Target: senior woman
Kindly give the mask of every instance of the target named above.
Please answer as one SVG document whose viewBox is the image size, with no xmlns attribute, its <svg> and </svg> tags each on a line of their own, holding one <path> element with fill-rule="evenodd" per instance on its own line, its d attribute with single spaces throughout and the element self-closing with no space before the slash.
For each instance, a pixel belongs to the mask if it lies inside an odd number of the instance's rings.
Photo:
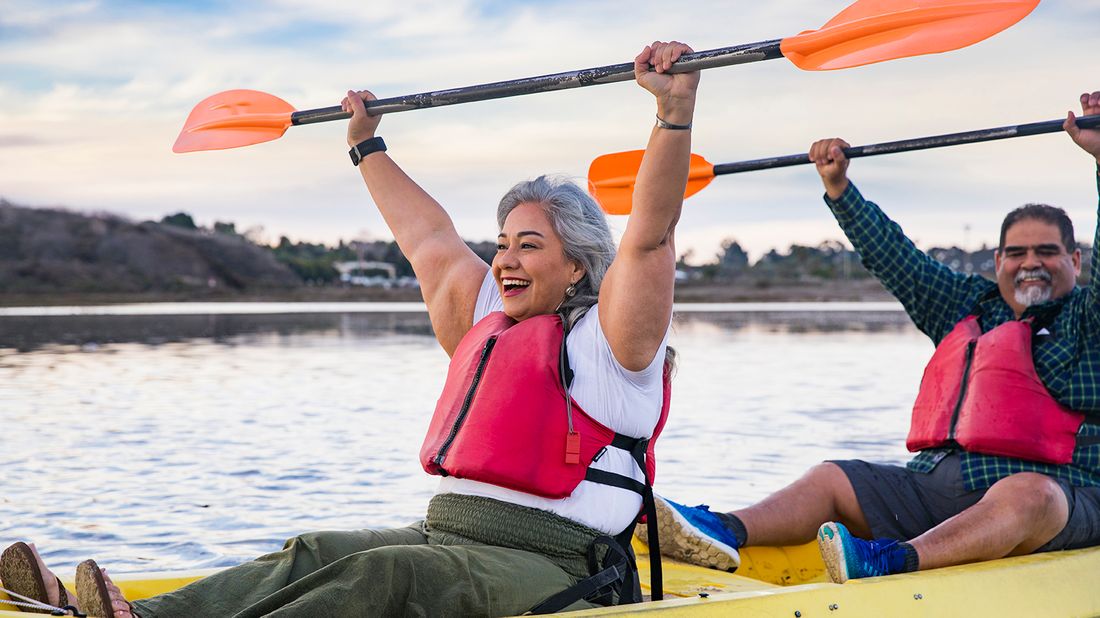
<svg viewBox="0 0 1100 618">
<path fill-rule="evenodd" d="M 364 113 L 369 91 L 349 92 L 342 106 L 352 113 L 347 139 L 366 186 L 418 277 L 437 339 L 451 358 L 447 379 L 421 451 L 421 462 L 427 472 L 443 476 L 423 522 L 401 529 L 311 533 L 290 540 L 283 550 L 219 573 L 174 592 L 127 604 L 105 574 L 90 560 L 78 567 L 78 597 L 87 610 L 119 616 L 268 615 L 509 615 L 632 598 L 629 580 L 581 591 L 575 584 L 590 578 L 589 552 L 605 567 L 624 555 L 610 538 L 631 527 L 640 510 L 642 489 L 653 469 L 650 438 L 658 432 L 668 408 L 670 362 L 666 350 L 672 310 L 675 258 L 673 238 L 688 174 L 690 132 L 699 75 L 666 73 L 688 46 L 655 41 L 635 58 L 636 81 L 657 98 L 657 117 L 637 179 L 632 212 L 617 253 L 606 219 L 593 198 L 569 181 L 544 177 L 514 185 L 498 205 L 498 249 L 490 267 L 471 251 L 457 233 L 447 213 L 390 159 L 376 131 L 380 119 Z M 39 562 L 43 582 L 57 600 L 53 575 Z"/>
</svg>

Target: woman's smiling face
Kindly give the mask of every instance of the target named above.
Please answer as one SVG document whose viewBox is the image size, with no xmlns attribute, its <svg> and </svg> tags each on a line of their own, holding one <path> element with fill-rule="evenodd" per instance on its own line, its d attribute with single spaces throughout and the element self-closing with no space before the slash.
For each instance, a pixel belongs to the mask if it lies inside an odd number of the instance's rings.
<svg viewBox="0 0 1100 618">
<path fill-rule="evenodd" d="M 566 289 L 584 276 L 584 269 L 565 256 L 563 244 L 541 205 L 535 203 L 525 202 L 514 208 L 508 215 L 498 237 L 497 252 L 493 260 L 492 269 L 503 299 L 504 311 L 508 316 L 518 321 L 534 316 L 553 313 L 565 298 Z"/>
</svg>

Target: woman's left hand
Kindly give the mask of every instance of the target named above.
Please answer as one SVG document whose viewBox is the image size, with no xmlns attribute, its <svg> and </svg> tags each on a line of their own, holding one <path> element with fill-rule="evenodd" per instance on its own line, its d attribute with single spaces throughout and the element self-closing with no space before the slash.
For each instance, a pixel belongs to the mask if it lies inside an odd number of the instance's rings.
<svg viewBox="0 0 1100 618">
<path fill-rule="evenodd" d="M 349 90 L 341 103 L 343 111 L 353 113 L 347 129 L 347 144 L 353 147 L 361 142 L 374 137 L 378 126 L 381 120 L 381 116 L 373 116 L 367 113 L 365 103 L 376 99 L 375 95 L 367 90 L 355 91 Z"/>
<path fill-rule="evenodd" d="M 634 61 L 634 71 L 637 83 L 657 97 L 658 115 L 667 122 L 675 124 L 691 124 L 697 89 L 700 77 L 698 71 L 686 73 L 666 73 L 669 69 L 682 55 L 693 51 L 688 45 L 675 41 L 668 42 L 656 41 L 644 48 Z M 652 64 L 654 71 L 649 69 Z"/>
</svg>

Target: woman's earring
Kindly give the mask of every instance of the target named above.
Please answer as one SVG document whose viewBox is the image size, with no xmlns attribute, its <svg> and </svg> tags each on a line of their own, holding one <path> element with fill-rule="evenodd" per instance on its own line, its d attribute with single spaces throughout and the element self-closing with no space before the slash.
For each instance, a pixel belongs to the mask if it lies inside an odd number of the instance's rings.
<svg viewBox="0 0 1100 618">
<path fill-rule="evenodd" d="M 566 297 L 572 298 L 571 297 L 575 296 L 576 292 L 576 285 L 571 283 L 567 288 L 565 292 Z"/>
</svg>

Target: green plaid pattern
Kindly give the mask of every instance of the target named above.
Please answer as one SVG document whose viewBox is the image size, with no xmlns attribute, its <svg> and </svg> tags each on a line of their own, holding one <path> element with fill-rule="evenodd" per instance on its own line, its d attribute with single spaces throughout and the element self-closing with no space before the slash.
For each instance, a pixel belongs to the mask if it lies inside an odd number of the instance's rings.
<svg viewBox="0 0 1100 618">
<path fill-rule="evenodd" d="M 983 333 L 1016 317 L 1000 294 L 996 283 L 982 276 L 955 272 L 915 247 L 897 224 L 889 219 L 877 205 L 864 199 L 852 183 L 838 200 L 824 198 L 864 264 L 900 302 L 917 327 L 937 345 L 961 319 L 978 312 Z M 1093 242 L 1090 285 L 1086 288 L 1076 287 L 1068 296 L 1026 309 L 1024 317 L 1034 316 L 1039 323 L 1046 324 L 1051 336 L 1036 339 L 1033 349 L 1036 372 L 1048 390 L 1061 404 L 1089 415 L 1079 434 L 1083 436 L 1100 436 L 1100 263 L 1100 226 Z M 986 488 L 1012 473 L 1032 471 L 1063 479 L 1076 486 L 1100 486 L 1100 444 L 1078 446 L 1069 465 L 1051 465 L 1010 458 L 961 452 L 962 473 L 967 490 Z M 907 467 L 918 472 L 930 472 L 947 451 L 941 448 L 919 452 Z"/>
</svg>

